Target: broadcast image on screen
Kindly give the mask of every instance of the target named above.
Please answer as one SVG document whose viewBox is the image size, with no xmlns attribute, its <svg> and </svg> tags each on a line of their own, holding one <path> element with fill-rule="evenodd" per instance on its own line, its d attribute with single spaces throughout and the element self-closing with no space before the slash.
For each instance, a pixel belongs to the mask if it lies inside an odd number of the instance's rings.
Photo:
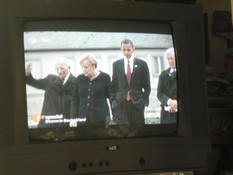
<svg viewBox="0 0 233 175">
<path fill-rule="evenodd" d="M 74 31 L 24 31 L 25 64 L 26 90 L 28 126 L 31 139 L 46 140 L 89 139 L 120 137 L 138 137 L 164 134 L 175 132 L 177 123 L 178 113 L 178 102 L 177 82 L 175 68 L 176 62 L 174 50 L 166 51 L 173 48 L 172 34 L 148 33 Z M 130 51 L 135 61 L 131 64 L 131 80 L 127 84 L 127 69 L 124 65 L 123 59 Z M 128 88 L 132 96 L 129 101 L 121 98 Z M 170 107 L 175 100 L 175 108 Z M 92 72 L 95 77 L 91 80 Z M 133 46 L 126 42 L 131 41 Z M 120 44 L 125 39 L 126 43 Z M 170 118 L 165 115 L 171 115 Z M 173 68 L 169 67 L 173 64 Z"/>
<path fill-rule="evenodd" d="M 22 0 L 22 2 L 2 0 L 2 5 L 8 7 L 1 11 L 0 26 L 1 37 L 0 44 L 2 61 L 1 68 L 5 73 L 3 77 L 4 82 L 1 87 L 3 105 L 0 126 L 1 130 L 0 153 L 0 175 L 42 175 L 46 174 L 57 175 L 119 175 L 158 173 L 199 172 L 208 169 L 208 159 L 211 152 L 211 135 L 209 126 L 208 103 L 205 72 L 205 34 L 203 18 L 203 9 L 201 4 L 159 2 L 115 1 L 87 1 L 83 0 L 73 1 L 57 0 L 35 1 Z M 11 2 L 17 5 L 11 7 Z"/>
</svg>

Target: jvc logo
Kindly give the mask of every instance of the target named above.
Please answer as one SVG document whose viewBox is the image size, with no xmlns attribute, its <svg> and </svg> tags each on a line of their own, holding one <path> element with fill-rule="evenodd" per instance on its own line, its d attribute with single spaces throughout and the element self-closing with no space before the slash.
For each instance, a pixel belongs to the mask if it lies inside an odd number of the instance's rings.
<svg viewBox="0 0 233 175">
<path fill-rule="evenodd" d="M 109 151 L 115 151 L 119 150 L 119 145 L 109 145 L 111 146 L 106 146 L 106 150 Z"/>
</svg>

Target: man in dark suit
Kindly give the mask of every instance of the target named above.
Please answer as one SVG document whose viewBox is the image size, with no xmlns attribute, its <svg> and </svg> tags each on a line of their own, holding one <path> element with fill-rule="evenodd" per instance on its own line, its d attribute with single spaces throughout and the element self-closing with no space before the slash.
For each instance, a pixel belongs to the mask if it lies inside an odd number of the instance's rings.
<svg viewBox="0 0 233 175">
<path fill-rule="evenodd" d="M 75 78 L 70 72 L 70 66 L 68 63 L 67 59 L 62 57 L 63 58 L 58 58 L 58 60 L 55 65 L 55 68 L 57 72 L 57 75 L 54 75 L 50 74 L 44 78 L 40 79 L 34 79 L 34 78 L 31 73 L 32 68 L 31 65 L 27 65 L 26 70 L 26 83 L 36 88 L 44 90 L 45 92 L 42 110 L 41 112 L 41 116 L 50 116 L 63 115 L 63 119 L 68 118 L 70 118 L 70 114 L 71 100 L 73 92 L 74 86 Z M 46 123 L 46 122 L 45 118 L 42 118 L 39 123 L 38 127 L 53 127 L 63 125 L 60 123 L 61 124 L 50 122 L 52 123 Z"/>
<path fill-rule="evenodd" d="M 149 96 L 151 91 L 150 80 L 150 76 L 148 66 L 146 62 L 138 58 L 134 58 L 134 51 L 135 49 L 132 41 L 128 39 L 124 39 L 121 43 L 121 50 L 125 57 L 113 63 L 113 72 L 111 86 L 111 101 L 113 116 L 113 121 L 117 124 L 125 124 L 140 125 L 145 123 L 144 118 L 144 112 L 145 106 L 149 106 Z"/>
<path fill-rule="evenodd" d="M 157 97 L 159 100 L 161 104 L 161 123 L 176 123 L 177 119 L 177 112 L 178 108 L 177 99 L 177 87 L 176 68 L 176 62 L 174 48 L 170 48 L 166 50 L 165 55 L 165 59 L 167 59 L 170 67 L 162 72 L 161 73 L 159 77 L 158 85 L 157 90 Z"/>
</svg>

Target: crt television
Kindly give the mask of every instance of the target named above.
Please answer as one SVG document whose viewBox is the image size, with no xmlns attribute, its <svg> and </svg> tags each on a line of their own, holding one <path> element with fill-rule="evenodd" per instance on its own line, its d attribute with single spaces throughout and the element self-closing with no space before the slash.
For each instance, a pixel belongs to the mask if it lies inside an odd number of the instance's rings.
<svg viewBox="0 0 233 175">
<path fill-rule="evenodd" d="M 1 69 L 4 73 L 2 77 L 1 94 L 1 110 L 0 173 L 5 175 L 22 174 L 30 174 L 37 175 L 46 174 L 69 175 L 88 174 L 133 174 L 168 171 L 191 171 L 207 169 L 207 155 L 210 150 L 210 140 L 208 124 L 207 105 L 204 66 L 205 60 L 202 7 L 198 4 L 180 4 L 157 2 L 91 1 L 13 1 L 1 1 L 0 10 L 0 24 L 1 39 L 0 43 L 1 55 Z M 68 118 L 66 121 L 58 119 L 51 121 L 62 125 L 42 128 L 38 127 L 38 117 L 43 99 L 44 92 L 26 85 L 25 70 L 25 64 L 33 63 L 33 75 L 42 77 L 53 72 L 52 63 L 56 56 L 66 56 L 69 60 L 71 65 L 71 72 L 76 76 L 82 73 L 79 66 L 79 58 L 81 54 L 90 53 L 96 55 L 99 69 L 111 74 L 113 62 L 121 57 L 120 52 L 120 41 L 124 38 L 130 38 L 135 44 L 136 49 L 135 54 L 145 60 L 149 66 L 151 79 L 150 106 L 146 107 L 145 124 L 140 129 L 136 128 L 134 133 L 129 132 L 130 126 L 110 123 L 106 126 L 93 125 L 85 125 L 85 121 L 76 127 L 70 127 Z M 163 53 L 168 47 L 174 47 L 175 51 L 177 68 L 178 100 L 177 122 L 169 124 L 160 124 L 159 103 L 156 97 L 156 91 L 158 76 L 167 66 Z"/>
</svg>

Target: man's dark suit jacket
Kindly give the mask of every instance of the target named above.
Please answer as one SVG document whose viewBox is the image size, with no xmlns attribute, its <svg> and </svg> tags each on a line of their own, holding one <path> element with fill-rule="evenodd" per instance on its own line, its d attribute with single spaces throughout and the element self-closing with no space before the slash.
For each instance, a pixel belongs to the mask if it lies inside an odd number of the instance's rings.
<svg viewBox="0 0 233 175">
<path fill-rule="evenodd" d="M 73 92 L 75 80 L 75 75 L 74 77 L 71 73 L 65 84 L 63 86 L 61 80 L 58 76 L 54 75 L 49 75 L 46 77 L 42 79 L 34 79 L 31 74 L 30 75 L 26 77 L 26 83 L 36 88 L 40 89 L 45 90 L 43 105 L 41 113 L 41 115 L 58 115 L 63 114 L 65 118 L 69 118 L 70 114 L 71 100 Z"/>
<path fill-rule="evenodd" d="M 157 92 L 157 97 L 161 103 L 161 119 L 162 121 L 167 123 L 171 123 L 175 122 L 177 113 L 170 113 L 164 110 L 164 106 L 167 106 L 167 102 L 169 98 L 173 99 L 177 99 L 177 83 L 176 74 L 175 72 L 171 73 L 170 74 L 170 69 L 172 68 L 167 68 L 169 69 L 165 70 L 160 74 L 158 83 Z"/>
<path fill-rule="evenodd" d="M 113 63 L 113 72 L 111 86 L 111 99 L 112 109 L 116 108 L 119 104 L 125 100 L 128 91 L 130 92 L 131 100 L 133 104 L 139 108 L 139 109 L 144 110 L 144 107 L 149 105 L 149 97 L 151 90 L 150 80 L 150 76 L 148 66 L 146 62 L 140 59 L 136 58 L 134 58 L 133 69 L 131 77 L 130 85 L 128 85 L 124 66 L 124 59 L 117 60 L 117 61 Z"/>
</svg>

